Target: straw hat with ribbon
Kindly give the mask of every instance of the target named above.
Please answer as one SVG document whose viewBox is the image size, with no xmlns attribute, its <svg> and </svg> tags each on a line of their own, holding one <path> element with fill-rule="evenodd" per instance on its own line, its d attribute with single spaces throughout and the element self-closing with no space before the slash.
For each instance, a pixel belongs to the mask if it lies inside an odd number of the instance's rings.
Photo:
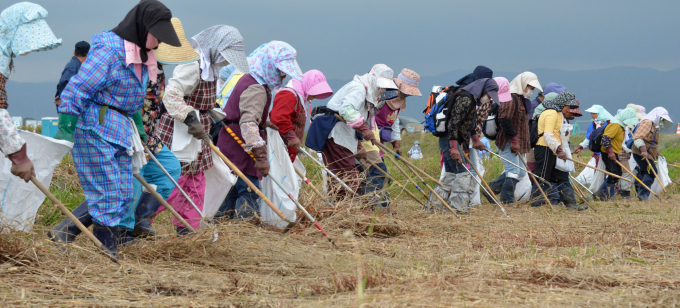
<svg viewBox="0 0 680 308">
<path fill-rule="evenodd" d="M 174 65 L 190 63 L 196 61 L 200 58 L 199 54 L 196 52 L 187 39 L 181 22 L 178 18 L 174 17 L 170 20 L 181 43 L 181 47 L 174 47 L 164 43 L 160 44 L 155 53 L 158 61 L 164 64 L 170 64 Z"/>
</svg>

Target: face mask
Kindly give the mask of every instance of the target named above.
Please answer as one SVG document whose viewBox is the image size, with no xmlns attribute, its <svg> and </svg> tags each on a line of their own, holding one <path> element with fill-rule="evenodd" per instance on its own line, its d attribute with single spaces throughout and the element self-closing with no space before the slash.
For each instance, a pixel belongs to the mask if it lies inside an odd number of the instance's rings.
<svg viewBox="0 0 680 308">
<path fill-rule="evenodd" d="M 525 93 L 523 94 L 524 98 L 529 99 L 533 96 L 534 92 L 533 88 L 532 90 L 528 90 L 527 93 Z"/>
<path fill-rule="evenodd" d="M 481 98 L 480 102 L 482 105 L 487 104 L 490 102 L 490 98 L 486 95 Z"/>
</svg>

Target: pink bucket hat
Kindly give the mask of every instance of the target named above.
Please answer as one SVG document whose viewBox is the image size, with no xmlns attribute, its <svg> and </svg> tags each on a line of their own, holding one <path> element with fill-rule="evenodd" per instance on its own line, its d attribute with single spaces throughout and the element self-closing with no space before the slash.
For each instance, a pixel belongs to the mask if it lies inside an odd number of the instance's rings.
<svg viewBox="0 0 680 308">
<path fill-rule="evenodd" d="M 511 93 L 510 95 L 509 83 L 507 79 L 503 77 L 496 77 L 492 79 L 494 79 L 498 85 L 499 89 L 498 91 L 498 95 L 500 102 L 496 102 L 499 103 L 504 102 L 508 102 L 512 100 Z"/>
<path fill-rule="evenodd" d="M 303 74 L 302 82 L 295 79 L 292 80 L 293 88 L 306 99 L 309 95 L 314 96 L 318 99 L 325 99 L 331 96 L 333 92 L 327 81 L 326 77 L 321 71 L 317 70 L 311 70 Z"/>
<path fill-rule="evenodd" d="M 415 96 L 422 96 L 421 92 L 419 91 L 418 86 L 420 80 L 420 76 L 415 72 L 409 69 L 404 68 L 398 76 L 394 81 L 398 87 L 399 91 L 408 95 Z"/>
</svg>

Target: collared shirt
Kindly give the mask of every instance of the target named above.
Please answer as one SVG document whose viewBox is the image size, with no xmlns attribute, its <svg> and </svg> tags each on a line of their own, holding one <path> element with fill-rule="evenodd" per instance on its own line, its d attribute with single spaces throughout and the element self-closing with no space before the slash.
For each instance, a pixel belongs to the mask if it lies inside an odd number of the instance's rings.
<svg viewBox="0 0 680 308">
<path fill-rule="evenodd" d="M 104 124 L 99 124 L 99 114 L 101 106 L 109 106 L 126 113 L 129 117 L 139 111 L 142 107 L 146 93 L 148 74 L 147 68 L 143 65 L 143 83 L 137 78 L 133 66 L 125 67 L 124 40 L 109 30 L 102 33 L 94 35 L 91 49 L 86 60 L 82 65 L 78 74 L 72 78 L 62 93 L 62 103 L 57 110 L 62 113 L 80 116 L 76 127 L 85 130 L 89 130 L 109 142 L 127 148 L 131 148 L 131 138 L 133 131 L 130 121 L 120 112 L 110 109 L 106 112 Z"/>
<path fill-rule="evenodd" d="M 631 150 L 634 154 L 640 155 L 641 153 L 639 146 L 642 146 L 638 140 L 642 140 L 647 148 L 648 153 L 655 159 L 659 154 L 658 149 L 659 137 L 656 129 L 653 124 L 652 120 L 645 119 L 640 122 L 635 130 L 635 132 L 633 135 L 633 139 L 636 143 Z"/>
<path fill-rule="evenodd" d="M 502 102 L 499 107 L 499 118 L 502 128 L 499 132 L 496 140 L 496 144 L 499 149 L 504 149 L 508 140 L 516 136 L 519 136 L 520 153 L 524 154 L 528 153 L 530 149 L 529 132 L 528 119 L 526 107 L 521 98 L 516 94 L 512 94 L 513 100 L 506 102 Z M 556 134 L 559 136 L 559 129 Z M 507 126 L 509 123 L 510 127 Z"/>
</svg>

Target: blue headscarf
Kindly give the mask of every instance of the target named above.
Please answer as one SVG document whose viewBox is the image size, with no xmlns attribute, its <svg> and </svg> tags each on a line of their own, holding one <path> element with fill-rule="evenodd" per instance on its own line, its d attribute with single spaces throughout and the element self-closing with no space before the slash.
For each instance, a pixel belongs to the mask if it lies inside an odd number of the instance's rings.
<svg viewBox="0 0 680 308">
<path fill-rule="evenodd" d="M 565 86 L 554 83 L 550 83 L 548 84 L 547 84 L 544 90 L 544 95 L 546 95 L 550 93 L 554 93 L 559 94 L 565 91 L 566 89 L 566 87 Z"/>
<path fill-rule="evenodd" d="M 57 39 L 45 20 L 48 13 L 42 6 L 28 2 L 22 2 L 13 5 L 7 8 L 0 13 L 0 71 L 4 76 L 8 77 L 10 73 L 10 65 L 12 58 L 29 52 L 50 50 L 56 48 L 62 44 L 62 39 Z"/>
</svg>

